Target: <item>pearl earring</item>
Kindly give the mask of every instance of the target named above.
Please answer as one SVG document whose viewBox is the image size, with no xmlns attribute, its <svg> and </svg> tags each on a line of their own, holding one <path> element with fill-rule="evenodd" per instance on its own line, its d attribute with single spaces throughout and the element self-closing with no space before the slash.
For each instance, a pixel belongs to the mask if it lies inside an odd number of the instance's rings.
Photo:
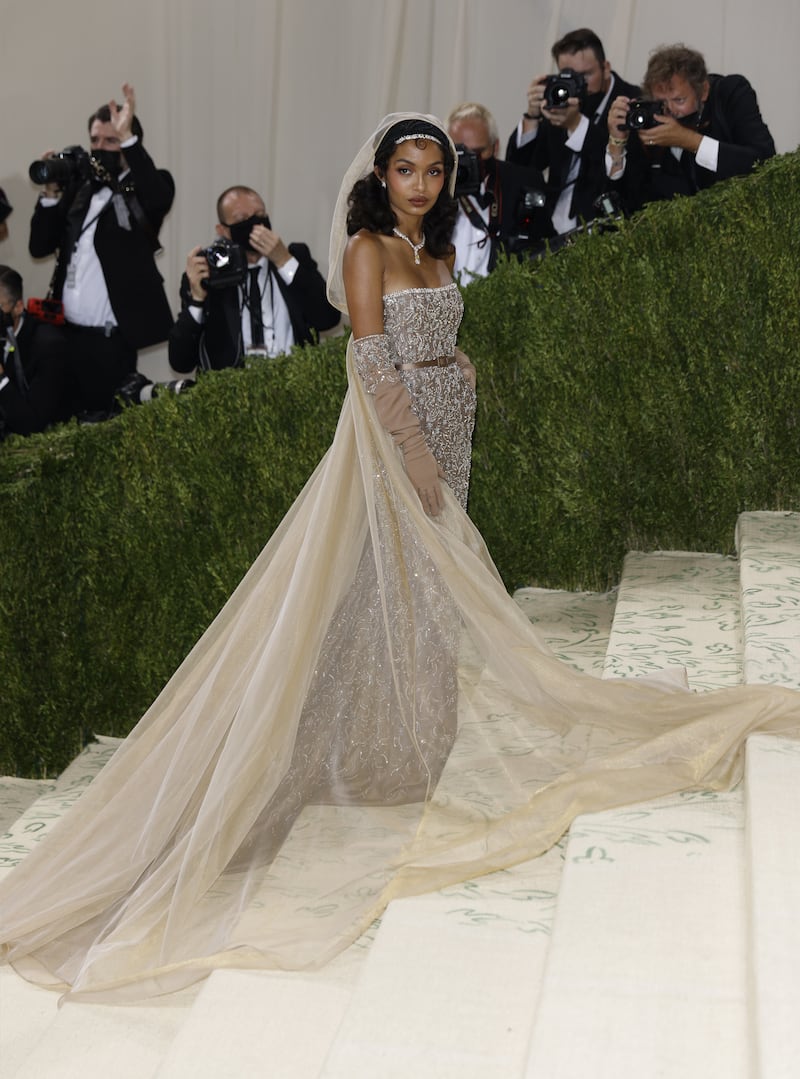
<svg viewBox="0 0 800 1079">
<path fill-rule="evenodd" d="M 386 183 L 385 179 L 382 179 L 381 181 L 381 185 L 383 189 L 386 189 Z"/>
</svg>

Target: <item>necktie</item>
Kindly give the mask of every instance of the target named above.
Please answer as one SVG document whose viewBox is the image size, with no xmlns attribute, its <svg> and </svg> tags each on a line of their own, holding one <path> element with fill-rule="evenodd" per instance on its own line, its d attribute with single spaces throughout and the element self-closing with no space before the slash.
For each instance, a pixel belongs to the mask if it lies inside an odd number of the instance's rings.
<svg viewBox="0 0 800 1079">
<path fill-rule="evenodd" d="M 253 346 L 260 347 L 264 345 L 264 332 L 261 301 L 261 294 L 258 282 L 259 268 L 256 266 L 249 269 L 249 282 L 248 305 L 251 323 L 251 342 Z"/>
</svg>

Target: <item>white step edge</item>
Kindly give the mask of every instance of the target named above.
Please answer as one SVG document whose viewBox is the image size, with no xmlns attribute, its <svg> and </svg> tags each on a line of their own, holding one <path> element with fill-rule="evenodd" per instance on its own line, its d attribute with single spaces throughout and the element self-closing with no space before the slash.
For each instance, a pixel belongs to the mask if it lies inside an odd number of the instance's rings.
<svg viewBox="0 0 800 1079">
<path fill-rule="evenodd" d="M 293 973 L 217 970 L 208 978 L 185 1023 L 173 1042 L 156 1074 L 159 1079 L 240 1079 L 264 1075 L 297 1079 L 316 1079 L 350 1000 L 351 988 L 319 977 Z"/>
<path fill-rule="evenodd" d="M 463 898 L 451 897 L 449 909 L 440 896 L 424 896 L 392 902 L 387 910 L 354 993 L 352 1002 L 320 1076 L 328 1079 L 506 1079 L 520 1076 L 548 943 L 547 932 L 536 932 L 527 922 L 525 904 L 512 898 L 498 899 L 472 916 L 465 913 Z"/>
<path fill-rule="evenodd" d="M 743 798 L 740 791 L 723 794 L 696 793 L 578 818 L 572 826 L 546 969 L 525 1073 L 526 1079 L 616 1079 L 657 1076 L 661 1079 L 748 1079 L 746 912 L 744 898 Z"/>
<path fill-rule="evenodd" d="M 0 838 L 0 878 L 11 871 L 52 829 L 61 818 L 77 801 L 93 779 L 113 755 L 121 740 L 113 738 L 100 738 L 84 749 L 70 764 L 52 786 L 32 802 Z"/>
<path fill-rule="evenodd" d="M 736 525 L 736 545 L 739 552 L 744 634 L 744 658 L 745 680 L 749 683 L 774 683 L 800 689 L 800 514 L 776 512 L 741 513 Z"/>
<path fill-rule="evenodd" d="M 604 677 L 645 677 L 667 667 L 685 667 L 691 689 L 703 691 L 742 683 L 742 640 L 738 565 L 735 559 L 717 554 L 655 551 L 646 553 L 632 552 L 625 557 L 604 670 Z"/>
<path fill-rule="evenodd" d="M 552 651 L 566 664 L 587 674 L 602 675 L 617 595 L 616 590 L 605 593 L 573 592 L 532 587 L 516 589 L 513 598 Z"/>
<path fill-rule="evenodd" d="M 30 984 L 23 979 L 10 966 L 4 965 L 0 967 L 0 1078 L 12 1079 L 43 1038 L 58 1014 L 58 994 Z"/>
<path fill-rule="evenodd" d="M 749 736 L 746 749 L 747 850 L 752 964 L 753 1013 L 755 1052 L 759 1079 L 794 1079 L 800 1071 L 800 975 L 797 970 L 800 948 L 800 741 L 763 734 Z"/>
<path fill-rule="evenodd" d="M 197 991 L 190 990 L 144 1004 L 115 1006 L 68 1002 L 62 1006 L 18 1068 L 7 1079 L 37 1079 L 52 1076 L 67 1079 L 152 1079 L 179 1029 L 186 1019 Z"/>
<path fill-rule="evenodd" d="M 54 781 L 46 780 L 35 780 L 3 775 L 0 779 L 0 836 L 6 833 L 26 810 L 41 796 L 51 790 L 55 785 Z"/>
</svg>

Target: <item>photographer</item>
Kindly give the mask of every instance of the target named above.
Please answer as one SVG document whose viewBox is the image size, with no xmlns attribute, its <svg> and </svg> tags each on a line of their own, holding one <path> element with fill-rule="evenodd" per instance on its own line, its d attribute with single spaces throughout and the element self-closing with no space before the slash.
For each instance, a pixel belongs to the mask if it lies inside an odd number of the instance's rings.
<svg viewBox="0 0 800 1079">
<path fill-rule="evenodd" d="M 51 424 L 68 418 L 70 410 L 67 394 L 66 342 L 63 329 L 39 319 L 24 310 L 22 277 L 9 266 L 0 266 L 0 438 L 9 433 L 26 435 L 43 430 Z"/>
<path fill-rule="evenodd" d="M 142 128 L 136 116 L 133 86 L 123 85 L 124 105 L 104 104 L 88 119 L 90 154 L 75 146 L 57 156 L 51 150 L 31 166 L 31 178 L 45 186 L 31 220 L 29 250 L 37 259 L 58 252 L 51 289 L 54 298 L 63 301 L 71 372 L 75 382 L 78 412 L 109 411 L 117 387 L 136 366 L 137 350 L 165 340 L 174 321 L 154 259 L 160 226 L 174 199 L 174 184 L 170 173 L 157 169 L 142 145 Z"/>
<path fill-rule="evenodd" d="M 527 108 L 516 130 L 509 139 L 506 155 L 508 161 L 542 170 L 549 169 L 548 193 L 549 235 L 565 234 L 598 216 L 597 200 L 614 185 L 606 173 L 607 116 L 612 100 L 622 94 L 630 98 L 638 96 L 638 88 L 625 82 L 612 70 L 599 38 L 590 29 L 580 29 L 569 33 L 555 43 L 551 51 L 559 72 L 558 76 L 539 75 L 529 85 Z"/>
<path fill-rule="evenodd" d="M 189 253 L 180 288 L 181 312 L 169 336 L 169 363 L 176 372 L 241 366 L 246 354 L 273 356 L 289 351 L 293 345 L 313 342 L 320 331 L 331 329 L 340 323 L 340 314 L 327 300 L 325 283 L 306 244 L 291 244 L 287 247 L 272 228 L 262 199 L 253 189 L 236 184 L 222 193 L 217 202 L 217 242 L 209 248 L 196 247 Z"/>
<path fill-rule="evenodd" d="M 644 80 L 645 100 L 634 101 L 628 96 L 618 96 L 609 112 L 608 173 L 625 187 L 634 205 L 670 198 L 677 194 L 692 195 L 720 180 L 750 172 L 756 162 L 775 155 L 774 141 L 762 118 L 754 90 L 744 76 L 708 74 L 703 55 L 681 44 L 659 48 L 651 54 Z"/>
<path fill-rule="evenodd" d="M 459 207 L 452 239 L 456 251 L 454 273 L 465 285 L 474 276 L 485 276 L 494 268 L 500 249 L 509 254 L 520 254 L 538 247 L 548 228 L 544 208 L 544 182 L 540 172 L 497 160 L 499 141 L 495 118 L 486 107 L 477 103 L 463 103 L 453 110 L 448 119 L 448 132 L 456 145 L 459 163 L 455 192 Z"/>
</svg>

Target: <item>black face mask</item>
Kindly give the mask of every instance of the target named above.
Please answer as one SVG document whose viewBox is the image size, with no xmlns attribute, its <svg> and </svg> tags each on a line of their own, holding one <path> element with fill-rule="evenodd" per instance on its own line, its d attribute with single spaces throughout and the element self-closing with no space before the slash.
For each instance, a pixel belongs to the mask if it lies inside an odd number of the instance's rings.
<svg viewBox="0 0 800 1079">
<path fill-rule="evenodd" d="M 262 225 L 267 228 L 271 228 L 270 220 L 268 216 L 257 216 L 255 215 L 245 220 L 228 226 L 232 242 L 246 249 L 255 250 L 250 244 L 249 241 L 252 230 L 256 225 Z"/>
<path fill-rule="evenodd" d="M 481 180 L 487 180 L 487 188 L 493 188 L 496 171 L 496 159 L 493 154 L 490 158 L 479 157 L 478 163 Z"/>
<path fill-rule="evenodd" d="M 117 178 L 122 171 L 122 151 L 93 149 L 91 152 L 91 157 L 96 166 L 95 172 L 98 179 L 102 181 L 106 178 L 106 174 L 113 179 Z"/>
</svg>

